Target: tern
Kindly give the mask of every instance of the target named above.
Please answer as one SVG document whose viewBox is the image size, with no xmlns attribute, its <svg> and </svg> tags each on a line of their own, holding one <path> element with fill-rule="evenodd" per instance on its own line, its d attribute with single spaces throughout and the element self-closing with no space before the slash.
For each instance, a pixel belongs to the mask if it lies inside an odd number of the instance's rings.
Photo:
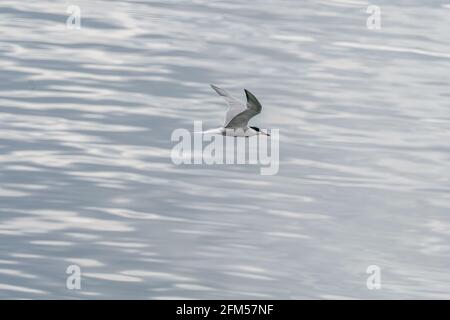
<svg viewBox="0 0 450 320">
<path fill-rule="evenodd" d="M 250 92 L 248 90 L 244 89 L 246 95 L 247 101 L 246 105 L 230 95 L 228 92 L 216 86 L 212 85 L 210 86 L 221 96 L 226 100 L 228 107 L 225 117 L 224 125 L 222 127 L 206 131 L 203 133 L 220 134 L 227 136 L 242 137 L 248 137 L 261 134 L 262 135 L 270 136 L 270 134 L 263 132 L 260 128 L 248 125 L 249 120 L 261 112 L 262 106 L 255 96 Z"/>
</svg>

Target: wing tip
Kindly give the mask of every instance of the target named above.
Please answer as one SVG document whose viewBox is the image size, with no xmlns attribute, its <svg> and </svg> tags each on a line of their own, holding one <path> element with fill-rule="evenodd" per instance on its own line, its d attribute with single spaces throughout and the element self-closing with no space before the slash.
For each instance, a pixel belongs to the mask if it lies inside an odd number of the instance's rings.
<svg viewBox="0 0 450 320">
<path fill-rule="evenodd" d="M 256 96 L 249 91 L 250 90 L 244 89 L 244 91 L 246 95 L 247 100 L 256 100 L 257 102 Z"/>
<path fill-rule="evenodd" d="M 256 97 L 256 96 L 246 89 L 244 89 L 246 95 L 247 103 L 249 103 L 256 106 L 257 108 L 261 109 L 262 107 L 261 103 L 259 101 Z"/>
<path fill-rule="evenodd" d="M 213 84 L 210 84 L 210 86 L 214 91 L 220 95 L 222 95 L 222 89 L 221 89 Z"/>
</svg>

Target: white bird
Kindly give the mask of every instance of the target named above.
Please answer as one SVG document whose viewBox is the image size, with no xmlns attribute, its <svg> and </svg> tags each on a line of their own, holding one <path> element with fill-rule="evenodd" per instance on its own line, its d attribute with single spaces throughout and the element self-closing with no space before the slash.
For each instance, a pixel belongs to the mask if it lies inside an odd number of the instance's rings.
<svg viewBox="0 0 450 320">
<path fill-rule="evenodd" d="M 247 104 L 245 105 L 235 98 L 231 96 L 228 92 L 216 86 L 212 85 L 211 86 L 220 96 L 224 97 L 229 107 L 226 113 L 225 118 L 224 125 L 219 128 L 206 131 L 203 133 L 220 134 L 227 136 L 244 137 L 248 137 L 260 134 L 270 136 L 270 134 L 263 132 L 258 127 L 248 126 L 249 120 L 261 112 L 262 106 L 255 96 L 244 88 L 247 100 Z"/>
</svg>

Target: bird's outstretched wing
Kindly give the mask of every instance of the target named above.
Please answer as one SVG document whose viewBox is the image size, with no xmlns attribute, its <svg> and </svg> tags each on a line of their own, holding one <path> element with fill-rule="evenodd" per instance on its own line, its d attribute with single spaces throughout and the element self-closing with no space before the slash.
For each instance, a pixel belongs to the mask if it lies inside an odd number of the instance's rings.
<svg viewBox="0 0 450 320">
<path fill-rule="evenodd" d="M 223 126 L 225 127 L 239 114 L 246 110 L 246 106 L 238 100 L 230 95 L 228 92 L 216 86 L 212 85 L 210 86 L 221 96 L 225 99 L 229 107 L 226 113 Z"/>
<path fill-rule="evenodd" d="M 261 104 L 253 94 L 247 90 L 244 90 L 246 95 L 247 101 L 247 106 L 246 106 L 238 100 L 230 95 L 227 91 L 217 87 L 218 86 L 211 85 L 212 88 L 220 95 L 224 97 L 229 107 L 226 114 L 224 124 L 224 128 L 243 128 L 247 127 L 249 120 L 253 117 L 261 112 L 262 108 Z"/>
<path fill-rule="evenodd" d="M 226 126 L 226 128 L 246 128 L 250 119 L 261 112 L 262 106 L 255 96 L 247 90 L 244 90 L 247 98 L 247 108 L 243 111 L 235 116 Z"/>
</svg>

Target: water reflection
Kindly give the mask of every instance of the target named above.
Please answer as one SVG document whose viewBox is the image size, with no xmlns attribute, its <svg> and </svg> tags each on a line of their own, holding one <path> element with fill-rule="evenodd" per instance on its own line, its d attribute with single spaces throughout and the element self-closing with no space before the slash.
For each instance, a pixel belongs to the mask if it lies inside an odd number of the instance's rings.
<svg viewBox="0 0 450 320">
<path fill-rule="evenodd" d="M 375 32 L 365 29 L 367 1 L 283 1 L 259 0 L 257 5 L 240 1 L 78 1 L 82 11 L 82 30 L 66 30 L 66 5 L 47 1 L 25 3 L 9 0 L 0 5 L 0 69 L 0 298 L 155 298 L 448 298 L 448 288 L 450 183 L 449 170 L 450 117 L 448 103 L 450 48 L 448 5 L 441 1 L 381 1 L 383 28 Z M 204 127 L 216 127 L 223 115 L 223 105 L 207 84 L 216 83 L 238 95 L 244 86 L 259 96 L 266 110 L 254 122 L 259 127 L 280 128 L 280 172 L 274 176 L 259 176 L 259 168 L 244 166 L 174 166 L 170 160 L 171 134 L 175 128 L 191 128 L 194 120 L 205 120 Z M 366 287 L 366 266 L 378 264 L 383 270 L 383 291 L 369 291 Z M 82 291 L 66 289 L 66 268 L 74 263 L 82 268 Z"/>
</svg>

